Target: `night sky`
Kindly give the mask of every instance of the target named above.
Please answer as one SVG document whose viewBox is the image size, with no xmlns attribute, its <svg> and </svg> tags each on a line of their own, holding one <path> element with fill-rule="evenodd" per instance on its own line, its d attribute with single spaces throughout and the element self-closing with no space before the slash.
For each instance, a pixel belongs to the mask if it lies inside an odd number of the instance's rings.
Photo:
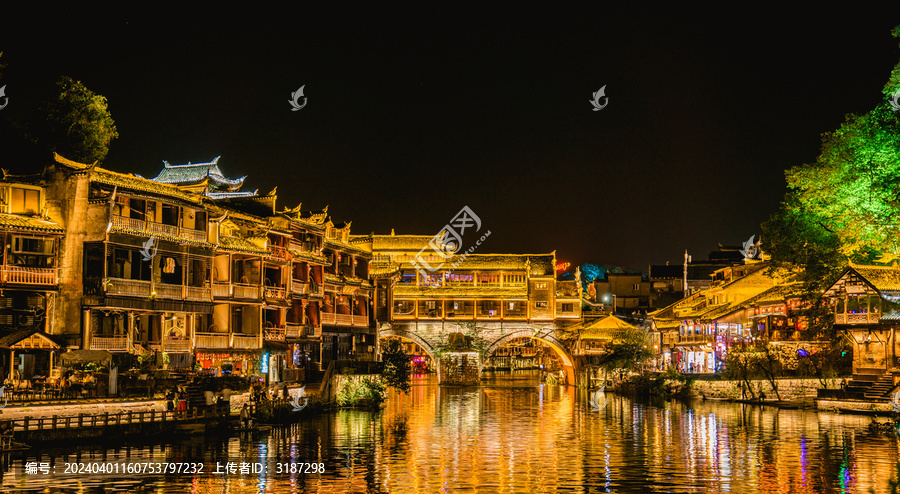
<svg viewBox="0 0 900 494">
<path fill-rule="evenodd" d="M 825 18 L 787 17 L 770 12 L 751 16 L 685 12 L 612 14 L 599 7 L 564 20 L 499 18 L 497 22 L 384 12 L 363 22 L 308 17 L 290 7 L 269 19 L 151 21 L 140 15 L 112 15 L 102 20 L 80 10 L 16 37 L 7 36 L 3 47 L 9 112 L 14 112 L 18 91 L 67 74 L 106 98 L 120 134 L 102 167 L 154 178 L 165 160 L 173 164 L 206 162 L 220 155 L 219 166 L 227 176 L 248 175 L 244 189 L 267 192 L 278 185 L 279 207 L 328 208 L 335 222 L 351 220 L 353 234 L 435 233 L 467 204 L 492 233 L 476 252 L 542 253 L 556 250 L 560 261 L 618 265 L 646 272 L 648 264 L 680 263 L 685 248 L 701 260 L 720 242 L 736 245 L 761 231 L 759 225 L 776 209 L 785 191 L 784 169 L 816 159 L 822 133 L 835 129 L 847 113 L 868 111 L 881 100 L 880 90 L 900 57 L 898 41 L 889 34 L 900 18 L 884 12 L 856 20 L 841 12 Z M 605 109 L 592 112 L 591 95 L 605 84 L 609 100 Z M 290 94 L 305 84 L 306 108 L 291 112 Z M 3 168 L 36 167 L 7 155 Z"/>
</svg>

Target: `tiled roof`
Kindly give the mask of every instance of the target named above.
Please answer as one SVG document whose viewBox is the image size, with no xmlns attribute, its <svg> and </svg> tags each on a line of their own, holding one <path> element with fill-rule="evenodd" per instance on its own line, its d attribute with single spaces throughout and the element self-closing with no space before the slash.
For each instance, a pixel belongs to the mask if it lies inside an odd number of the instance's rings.
<svg viewBox="0 0 900 494">
<path fill-rule="evenodd" d="M 44 220 L 40 218 L 8 214 L 0 214 L 0 228 L 7 229 L 11 229 L 58 234 L 64 234 L 65 230 L 57 224 L 53 222 Z"/>
<path fill-rule="evenodd" d="M 267 250 L 243 238 L 232 236 L 219 236 L 219 250 L 259 254 L 268 254 Z"/>
<path fill-rule="evenodd" d="M 860 274 L 863 278 L 880 291 L 895 291 L 900 290 L 900 268 L 889 266 L 859 265 L 851 264 L 850 267 Z"/>
<path fill-rule="evenodd" d="M 337 239 L 325 238 L 325 244 L 326 246 L 342 250 L 351 251 L 358 253 L 371 254 L 371 252 L 364 248 L 360 246 L 354 245 L 349 244 Z"/>
<path fill-rule="evenodd" d="M 241 186 L 246 176 L 235 179 L 229 179 L 224 176 L 216 163 L 220 157 L 217 157 L 209 163 L 203 163 L 179 165 L 171 165 L 167 162 L 163 161 L 164 167 L 156 178 L 151 179 L 157 182 L 171 184 L 181 184 L 179 185 L 198 183 L 208 178 L 214 185 L 220 188 L 224 187 L 230 190 L 235 190 Z"/>
<path fill-rule="evenodd" d="M 322 256 L 308 252 L 303 252 L 289 249 L 288 251 L 294 259 L 294 260 L 298 260 L 316 263 L 325 265 L 329 264 L 328 259 Z"/>
<path fill-rule="evenodd" d="M 176 186 L 156 182 L 143 178 L 132 175 L 128 175 L 112 171 L 97 167 L 91 176 L 91 181 L 108 185 L 122 187 L 120 188 L 154 194 L 178 199 L 195 204 L 201 204 L 203 200 L 202 196 L 181 190 Z"/>
<path fill-rule="evenodd" d="M 613 315 L 609 315 L 583 328 L 580 332 L 579 338 L 583 340 L 605 340 L 609 341 L 622 336 L 631 331 L 636 331 L 639 329 Z"/>
<path fill-rule="evenodd" d="M 182 236 L 175 236 L 157 232 L 152 232 L 145 230 L 138 230 L 116 226 L 110 228 L 110 233 L 120 233 L 148 238 L 152 237 L 178 243 L 212 248 L 216 246 L 205 241 L 195 240 Z"/>
<path fill-rule="evenodd" d="M 555 267 L 553 263 L 554 254 L 472 254 L 467 256 L 453 256 L 440 261 L 425 261 L 434 266 L 443 263 L 440 269 L 457 271 L 468 270 L 488 271 L 493 270 L 524 270 L 529 269 L 532 275 L 539 276 L 547 276 L 555 274 Z M 411 261 L 402 261 L 402 269 L 415 269 Z"/>
</svg>

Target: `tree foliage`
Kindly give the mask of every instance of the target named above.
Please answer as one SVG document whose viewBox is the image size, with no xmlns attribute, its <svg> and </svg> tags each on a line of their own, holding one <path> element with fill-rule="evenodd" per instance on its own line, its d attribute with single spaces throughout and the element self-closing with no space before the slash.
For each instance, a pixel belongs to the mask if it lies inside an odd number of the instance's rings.
<svg viewBox="0 0 900 494">
<path fill-rule="evenodd" d="M 400 340 L 396 338 L 391 338 L 386 341 L 382 348 L 382 361 L 384 365 L 382 373 L 382 379 L 387 386 L 392 387 L 408 395 L 411 388 L 410 379 L 410 366 L 411 358 L 403 349 Z"/>
<path fill-rule="evenodd" d="M 900 111 L 894 111 L 890 103 L 893 93 L 900 90 L 900 62 L 882 91 L 884 97 L 874 109 L 861 115 L 849 114 L 839 128 L 823 135 L 820 155 L 814 162 L 797 166 L 786 171 L 788 190 L 780 208 L 763 226 L 763 234 L 773 270 L 795 274 L 804 283 L 803 312 L 811 336 L 831 338 L 833 334 L 831 311 L 821 296 L 822 291 L 832 282 L 849 261 L 861 263 L 888 263 L 900 259 Z M 893 33 L 900 38 L 900 26 Z"/>
<path fill-rule="evenodd" d="M 629 330 L 609 344 L 606 348 L 606 352 L 599 357 L 597 362 L 599 366 L 607 371 L 622 370 L 634 370 L 638 369 L 654 355 L 649 348 L 649 338 L 646 332 L 638 329 Z"/>
<path fill-rule="evenodd" d="M 56 152 L 67 158 L 84 163 L 102 162 L 107 155 L 111 142 L 119 136 L 117 130 L 108 108 L 106 98 L 91 91 L 80 82 L 68 77 L 62 77 L 56 84 L 51 94 L 43 97 L 38 110 L 28 124 L 26 132 L 31 140 L 46 150 Z"/>
</svg>

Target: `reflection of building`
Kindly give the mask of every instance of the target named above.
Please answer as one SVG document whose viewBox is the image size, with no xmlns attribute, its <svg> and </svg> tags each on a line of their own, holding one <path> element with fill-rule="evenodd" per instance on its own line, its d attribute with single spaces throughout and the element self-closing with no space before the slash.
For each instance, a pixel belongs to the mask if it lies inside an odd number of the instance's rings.
<svg viewBox="0 0 900 494">
<path fill-rule="evenodd" d="M 835 308 L 835 326 L 845 332 L 853 347 L 853 358 L 852 365 L 854 374 L 881 374 L 898 367 L 900 360 L 900 344 L 896 339 L 896 329 L 900 316 L 900 269 L 893 267 L 859 265 L 851 264 L 826 291 L 824 295 L 832 300 Z"/>
</svg>

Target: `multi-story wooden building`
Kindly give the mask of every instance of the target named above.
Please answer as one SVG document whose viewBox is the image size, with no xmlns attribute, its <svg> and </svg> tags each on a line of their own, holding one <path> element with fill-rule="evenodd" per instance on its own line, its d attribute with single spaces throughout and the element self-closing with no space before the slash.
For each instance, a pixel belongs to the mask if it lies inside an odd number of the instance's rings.
<svg viewBox="0 0 900 494">
<path fill-rule="evenodd" d="M 0 262 L 0 377 L 30 379 L 33 375 L 46 374 L 53 366 L 61 344 L 48 334 L 59 330 L 58 323 L 52 317 L 58 286 L 59 242 L 65 232 L 61 226 L 48 219 L 46 190 L 39 185 L 38 176 L 13 176 L 5 174 L 0 184 L 0 234 L 2 238 Z"/>
<path fill-rule="evenodd" d="M 41 246 L 56 259 L 58 243 L 59 268 L 54 260 L 41 269 L 52 268 L 54 291 L 58 268 L 59 296 L 49 306 L 59 324 L 50 328 L 50 335 L 72 348 L 127 353 L 154 353 L 168 355 L 169 368 L 201 367 L 215 372 L 258 373 L 265 368 L 272 380 L 299 379 L 303 370 L 321 370 L 331 359 L 346 356 L 334 349 L 349 341 L 348 354 L 361 358 L 373 356 L 374 330 L 368 318 L 371 287 L 366 272 L 371 255 L 368 244 L 355 245 L 349 241 L 349 223 L 335 227 L 324 212 L 302 213 L 298 207 L 275 213 L 276 193 L 240 192 L 244 179 L 226 179 L 216 162 L 165 166 L 154 180 L 120 173 L 58 157 L 33 180 L 32 190 L 47 190 L 46 216 L 54 221 L 28 219 L 34 229 L 45 222 L 46 237 L 56 243 Z M 22 200 L 35 201 L 30 192 Z M 323 343 L 323 327 L 329 336 Z"/>
</svg>

